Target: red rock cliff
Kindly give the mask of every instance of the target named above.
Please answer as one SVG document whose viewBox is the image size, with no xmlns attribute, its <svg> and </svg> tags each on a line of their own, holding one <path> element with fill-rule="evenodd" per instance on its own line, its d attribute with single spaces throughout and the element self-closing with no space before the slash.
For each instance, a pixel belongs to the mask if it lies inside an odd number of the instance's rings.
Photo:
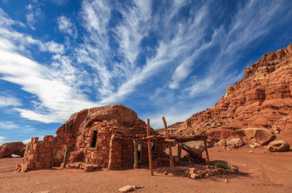
<svg viewBox="0 0 292 193">
<path fill-rule="evenodd" d="M 265 55 L 258 61 L 250 67 L 246 68 L 244 72 L 244 78 L 233 85 L 226 89 L 226 94 L 213 107 L 201 112 L 195 114 L 185 121 L 174 125 L 178 132 L 185 134 L 196 131 L 228 128 L 233 130 L 251 127 L 258 127 L 270 129 L 271 131 L 275 131 L 282 137 L 291 142 L 292 142 L 292 43 L 288 47 Z"/>
</svg>

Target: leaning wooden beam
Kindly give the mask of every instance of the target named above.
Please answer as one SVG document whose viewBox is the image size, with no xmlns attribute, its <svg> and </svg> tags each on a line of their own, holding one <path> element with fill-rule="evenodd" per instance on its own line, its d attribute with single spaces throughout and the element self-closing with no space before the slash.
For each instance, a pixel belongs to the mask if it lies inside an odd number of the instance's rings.
<svg viewBox="0 0 292 193">
<path fill-rule="evenodd" d="M 153 176 L 153 172 L 152 159 L 152 151 L 151 142 L 149 138 L 147 141 L 148 157 L 148 162 L 151 176 Z M 147 131 L 147 136 L 150 136 L 150 121 L 151 120 L 147 119 L 147 128 L 146 133 Z"/>
<path fill-rule="evenodd" d="M 174 161 L 172 153 L 172 148 L 171 144 L 168 144 L 169 156 L 170 167 L 173 168 L 174 166 Z M 165 117 L 163 116 L 162 118 L 166 132 L 166 137 L 168 138 L 169 136 L 167 122 Z"/>
<path fill-rule="evenodd" d="M 207 142 L 207 138 L 206 140 L 205 138 L 204 143 L 206 156 L 208 163 L 210 160 L 208 150 Z"/>
<path fill-rule="evenodd" d="M 138 168 L 138 155 L 137 144 L 136 140 L 133 140 L 133 152 L 134 156 L 133 154 L 134 158 L 134 163 L 133 168 L 136 168 L 134 169 Z"/>
</svg>

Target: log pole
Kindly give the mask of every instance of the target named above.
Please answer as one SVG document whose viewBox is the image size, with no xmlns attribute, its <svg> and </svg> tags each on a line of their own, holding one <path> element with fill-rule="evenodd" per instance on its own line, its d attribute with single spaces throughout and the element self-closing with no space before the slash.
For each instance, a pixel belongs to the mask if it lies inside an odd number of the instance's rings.
<svg viewBox="0 0 292 193">
<path fill-rule="evenodd" d="M 174 166 L 174 161 L 173 157 L 171 144 L 168 144 L 169 159 L 170 167 L 173 168 Z M 162 118 L 166 132 L 166 136 L 168 139 L 169 135 L 167 122 L 165 117 L 163 116 Z"/>
<path fill-rule="evenodd" d="M 207 140 L 205 138 L 204 143 L 206 156 L 208 163 L 210 160 L 208 150 Z"/>
<path fill-rule="evenodd" d="M 181 145 L 182 144 L 178 143 L 178 150 L 177 148 L 178 154 L 178 158 L 180 161 L 181 157 L 181 151 L 182 153 Z"/>
<path fill-rule="evenodd" d="M 151 141 L 149 138 L 147 141 L 148 157 L 148 162 L 151 176 L 155 175 L 153 173 L 152 157 L 152 152 Z M 147 136 L 150 136 L 150 119 L 147 119 L 147 128 L 146 133 L 147 131 Z"/>
<path fill-rule="evenodd" d="M 138 157 L 137 144 L 136 140 L 133 140 L 133 152 L 134 156 L 133 154 L 134 158 L 134 163 L 133 167 L 134 169 L 138 168 Z"/>
<path fill-rule="evenodd" d="M 63 161 L 62 168 L 65 168 L 67 163 L 67 158 L 68 150 L 67 146 L 65 146 L 64 153 Z"/>
</svg>

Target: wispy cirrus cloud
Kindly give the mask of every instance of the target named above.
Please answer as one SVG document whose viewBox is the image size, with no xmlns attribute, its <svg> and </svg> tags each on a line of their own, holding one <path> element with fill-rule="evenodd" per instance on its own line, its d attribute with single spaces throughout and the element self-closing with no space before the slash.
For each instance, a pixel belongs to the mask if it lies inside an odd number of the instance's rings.
<svg viewBox="0 0 292 193">
<path fill-rule="evenodd" d="M 71 36 L 76 38 L 77 34 L 77 30 L 75 26 L 73 25 L 71 20 L 67 17 L 63 16 L 61 16 L 57 19 L 58 27 L 59 31 L 65 34 L 67 34 Z"/>
<path fill-rule="evenodd" d="M 0 96 L 0 107 L 13 107 L 20 106 L 21 104 L 20 98 L 19 100 L 18 98 L 11 96 Z"/>
<path fill-rule="evenodd" d="M 26 22 L 31 29 L 35 29 L 35 26 L 38 21 L 38 20 L 41 15 L 42 14 L 39 0 L 29 0 L 29 2 L 27 6 L 26 7 Z"/>
<path fill-rule="evenodd" d="M 14 108 L 23 118 L 40 121 L 45 123 L 60 122 L 67 118 L 71 113 L 85 108 L 104 104 L 128 101 L 133 98 L 131 105 L 142 109 L 143 116 L 157 117 L 161 114 L 169 114 L 172 120 L 179 120 L 208 105 L 223 93 L 225 86 L 239 79 L 240 75 L 239 70 L 233 69 L 250 46 L 262 42 L 267 34 L 282 23 L 289 23 L 287 18 L 291 18 L 291 14 L 287 13 L 290 5 L 284 0 L 279 2 L 269 1 L 262 2 L 258 1 L 235 2 L 231 3 L 233 13 L 226 16 L 224 11 L 217 11 L 225 8 L 213 1 L 195 2 L 186 0 L 160 1 L 152 1 L 134 0 L 125 2 L 101 0 L 82 0 L 78 16 L 74 21 L 66 14 L 60 14 L 53 20 L 58 23 L 59 36 L 78 37 L 59 42 L 55 39 L 36 37 L 19 30 L 14 26 L 19 25 L 27 27 L 12 19 L 0 8 L 0 40 L 0 75 L 0 79 L 20 86 L 22 92 L 34 95 L 29 107 L 19 107 Z M 209 96 L 201 101 L 202 105 L 195 104 L 197 98 L 202 95 Z M 45 62 L 34 54 L 41 53 L 48 58 Z M 240 62 L 241 66 L 247 65 Z"/>
<path fill-rule="evenodd" d="M 11 130 L 18 129 L 21 127 L 13 122 L 9 121 L 3 121 L 5 122 L 0 122 L 0 130 Z"/>
</svg>

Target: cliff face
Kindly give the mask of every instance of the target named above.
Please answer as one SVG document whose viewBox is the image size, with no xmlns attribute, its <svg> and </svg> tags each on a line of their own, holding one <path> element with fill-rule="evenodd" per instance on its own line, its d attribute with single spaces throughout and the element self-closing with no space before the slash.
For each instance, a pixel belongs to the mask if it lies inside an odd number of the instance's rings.
<svg viewBox="0 0 292 193">
<path fill-rule="evenodd" d="M 278 135 L 292 142 L 292 43 L 286 48 L 282 49 L 275 52 L 264 55 L 261 59 L 251 66 L 245 69 L 243 79 L 228 88 L 225 95 L 213 107 L 201 112 L 195 114 L 185 121 L 174 125 L 176 131 L 185 134 L 200 131 L 210 131 L 214 129 L 230 129 L 234 130 L 255 127 L 266 128 L 280 134 Z"/>
</svg>

